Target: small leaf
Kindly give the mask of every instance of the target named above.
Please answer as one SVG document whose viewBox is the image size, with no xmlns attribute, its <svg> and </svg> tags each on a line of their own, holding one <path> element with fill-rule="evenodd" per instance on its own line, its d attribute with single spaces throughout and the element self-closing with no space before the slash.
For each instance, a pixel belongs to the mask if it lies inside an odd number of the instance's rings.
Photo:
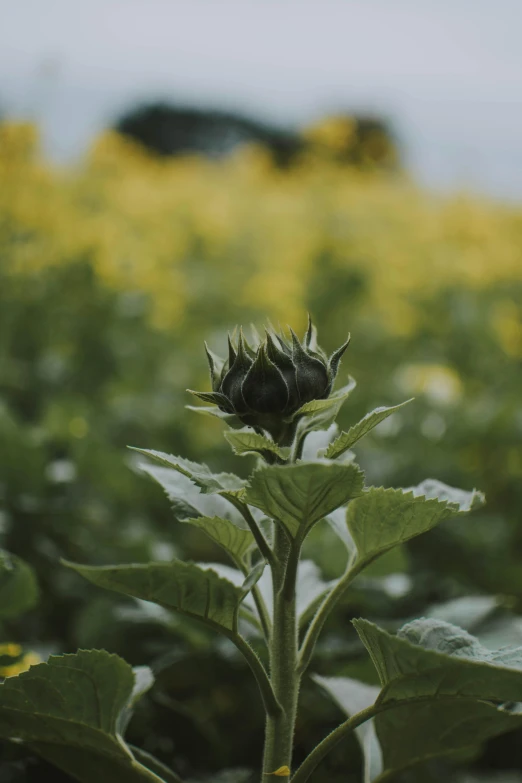
<svg viewBox="0 0 522 783">
<path fill-rule="evenodd" d="M 47 663 L 38 664 L 20 675 L 6 679 L 0 686 L 0 737 L 22 739 L 37 753 L 85 783 L 89 783 L 94 779 L 107 783 L 111 781 L 129 781 L 136 783 L 150 779 L 123 740 L 120 730 L 124 714 L 130 710 L 136 697 L 136 680 L 131 667 L 123 659 L 103 651 L 80 651 L 74 655 L 52 656 Z M 146 679 L 148 686 L 153 681 L 149 675 Z"/>
<path fill-rule="evenodd" d="M 241 560 L 243 557 L 255 544 L 253 536 L 250 530 L 244 529 L 237 526 L 228 519 L 221 518 L 216 516 L 212 517 L 201 516 L 194 518 L 190 518 L 185 521 L 203 530 L 211 539 L 225 550 L 236 560 Z"/>
<path fill-rule="evenodd" d="M 285 777 L 289 777 L 291 773 L 290 768 L 286 765 L 279 767 L 278 769 L 273 772 L 267 773 L 265 774 L 272 776 Z"/>
<path fill-rule="evenodd" d="M 207 465 L 196 463 L 186 459 L 161 452 L 133 447 L 129 448 L 156 462 L 159 464 L 177 471 L 189 479 L 205 493 L 216 493 L 226 489 L 239 489 L 245 485 L 244 481 L 238 477 L 231 474 L 222 473 L 213 475 Z"/>
<path fill-rule="evenodd" d="M 350 678 L 342 677 L 323 677 L 313 674 L 312 679 L 327 691 L 332 698 L 349 718 L 373 705 L 379 695 L 379 688 Z M 360 744 L 364 759 L 364 772 L 363 783 L 372 783 L 383 771 L 382 753 L 375 729 L 375 723 L 373 719 L 367 721 L 355 729 L 355 733 Z"/>
<path fill-rule="evenodd" d="M 88 566 L 65 562 L 64 564 L 76 571 L 94 584 L 119 593 L 153 602 L 163 607 L 202 621 L 217 630 L 236 634 L 239 606 L 250 588 L 239 587 L 220 577 L 213 570 L 206 570 L 194 564 L 181 561 L 167 563 L 134 564 L 117 566 Z"/>
<path fill-rule="evenodd" d="M 381 554 L 402 543 L 431 529 L 441 521 L 459 513 L 464 513 L 472 507 L 474 501 L 468 496 L 473 493 L 463 493 L 462 504 L 445 499 L 429 498 L 419 494 L 419 487 L 410 490 L 375 488 L 371 487 L 349 505 L 346 518 L 348 528 L 357 548 L 357 560 L 361 566 L 370 562 Z M 445 489 L 444 498 L 454 497 L 447 486 L 440 484 Z"/>
<path fill-rule="evenodd" d="M 275 457 L 278 461 L 283 462 L 289 455 L 289 448 L 281 448 L 267 437 L 254 432 L 249 428 L 245 428 L 241 430 L 229 430 L 224 433 L 225 437 L 232 447 L 235 454 L 242 456 L 244 455 L 257 454 L 261 455 L 267 462 L 272 462 Z"/>
<path fill-rule="evenodd" d="M 38 585 L 32 568 L 18 557 L 4 550 L 0 550 L 0 619 L 7 619 L 15 617 L 31 609 L 38 602 L 39 594 Z"/>
<path fill-rule="evenodd" d="M 381 422 L 398 410 L 413 400 L 413 398 L 398 405 L 391 407 L 379 407 L 368 414 L 346 432 L 342 432 L 339 436 L 326 450 L 324 456 L 329 459 L 335 459 L 340 456 Z"/>
<path fill-rule="evenodd" d="M 292 537 L 304 538 L 313 525 L 336 508 L 361 494 L 363 487 L 364 475 L 356 466 L 319 463 L 303 463 L 299 465 L 266 467 L 255 471 L 250 478 L 246 491 L 246 502 L 255 506 L 284 525 Z"/>
</svg>

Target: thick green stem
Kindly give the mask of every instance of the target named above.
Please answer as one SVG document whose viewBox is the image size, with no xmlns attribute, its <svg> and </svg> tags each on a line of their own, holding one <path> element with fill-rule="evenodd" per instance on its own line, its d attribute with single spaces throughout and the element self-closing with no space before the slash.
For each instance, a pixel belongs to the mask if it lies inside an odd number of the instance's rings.
<svg viewBox="0 0 522 783">
<path fill-rule="evenodd" d="M 282 708 L 281 713 L 275 716 L 267 716 L 262 781 L 267 782 L 267 776 L 283 767 L 291 768 L 294 732 L 300 679 L 297 673 L 298 634 L 295 590 L 290 590 L 285 579 L 290 551 L 290 543 L 284 531 L 278 526 L 275 535 L 275 555 L 280 567 L 273 572 L 274 595 L 274 612 L 270 650 L 270 678 L 275 697 Z"/>
</svg>

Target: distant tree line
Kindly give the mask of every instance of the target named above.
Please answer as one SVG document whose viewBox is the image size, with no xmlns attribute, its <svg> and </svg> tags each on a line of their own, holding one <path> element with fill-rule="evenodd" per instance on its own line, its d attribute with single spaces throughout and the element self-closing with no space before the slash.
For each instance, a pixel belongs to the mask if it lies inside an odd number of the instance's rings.
<svg viewBox="0 0 522 783">
<path fill-rule="evenodd" d="M 340 164 L 395 169 L 401 164 L 398 145 L 389 123 L 383 118 L 368 115 L 340 114 L 328 117 L 308 128 L 293 131 L 234 112 L 159 103 L 153 103 L 133 108 L 118 119 L 114 126 L 117 131 L 162 156 L 173 156 L 199 154 L 214 158 L 225 157 L 244 144 L 259 144 L 269 151 L 275 166 L 285 168 L 293 166 L 310 154 L 336 160 Z"/>
</svg>

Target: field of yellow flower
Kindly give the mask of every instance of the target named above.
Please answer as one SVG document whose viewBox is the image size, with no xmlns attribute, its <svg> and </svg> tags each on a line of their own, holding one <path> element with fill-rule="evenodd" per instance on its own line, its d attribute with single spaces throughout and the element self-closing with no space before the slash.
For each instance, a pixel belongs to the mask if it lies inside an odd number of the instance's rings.
<svg viewBox="0 0 522 783">
<path fill-rule="evenodd" d="M 110 131 L 97 140 L 84 162 L 68 169 L 47 164 L 40 154 L 34 127 L 4 124 L 0 129 L 0 240 L 5 264 L 12 272 L 26 274 L 88 258 L 102 282 L 119 291 L 142 292 L 151 298 L 153 324 L 170 329 L 183 329 L 187 311 L 208 301 L 231 302 L 230 322 L 247 313 L 303 325 L 311 291 L 326 256 L 331 287 L 351 273 L 367 278 L 370 297 L 366 305 L 393 333 L 406 334 L 417 328 L 420 314 L 413 303 L 420 291 L 424 298 L 452 285 L 481 290 L 503 281 L 521 280 L 522 208 L 489 203 L 484 199 L 460 195 L 444 197 L 423 192 L 403 175 L 360 172 L 319 159 L 306 160 L 287 172 L 275 169 L 262 148 L 247 147 L 226 160 L 213 161 L 195 157 L 168 159 L 155 157 Z M 522 355 L 522 331 L 517 311 L 508 296 L 491 315 L 503 346 L 510 355 Z"/>
</svg>

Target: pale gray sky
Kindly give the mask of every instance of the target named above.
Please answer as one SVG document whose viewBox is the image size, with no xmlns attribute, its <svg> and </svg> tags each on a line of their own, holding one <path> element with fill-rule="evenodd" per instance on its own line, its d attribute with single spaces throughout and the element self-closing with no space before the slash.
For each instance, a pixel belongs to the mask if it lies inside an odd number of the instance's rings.
<svg viewBox="0 0 522 783">
<path fill-rule="evenodd" d="M 53 156 L 61 158 L 79 154 L 96 131 L 135 100 L 161 98 L 233 108 L 290 125 L 304 122 L 336 109 L 372 109 L 390 116 L 405 142 L 410 166 L 420 179 L 436 187 L 475 187 L 501 197 L 522 199 L 522 0 L 16 0 L 0 0 L 0 106 L 17 115 L 36 116 L 44 126 L 46 147 Z"/>
</svg>

